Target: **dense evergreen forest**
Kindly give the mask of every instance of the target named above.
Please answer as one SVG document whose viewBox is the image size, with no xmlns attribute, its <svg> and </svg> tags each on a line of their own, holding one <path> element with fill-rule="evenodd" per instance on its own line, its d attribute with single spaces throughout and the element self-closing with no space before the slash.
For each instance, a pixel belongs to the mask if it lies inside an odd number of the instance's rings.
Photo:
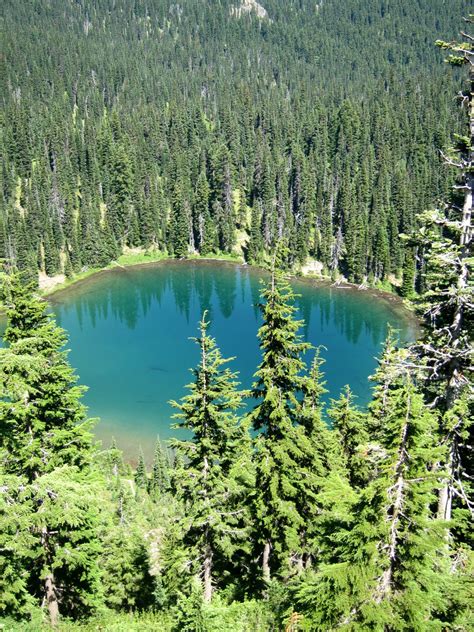
<svg viewBox="0 0 474 632">
<path fill-rule="evenodd" d="M 156 249 L 180 258 L 192 253 L 237 253 L 255 264 L 267 260 L 277 241 L 285 240 L 289 247 L 287 264 L 299 268 L 309 257 L 317 260 L 326 274 L 343 274 L 353 282 L 377 282 L 414 275 L 415 257 L 400 246 L 399 233 L 410 232 L 416 225 L 415 215 L 448 194 L 452 179 L 438 152 L 449 145 L 449 130 L 455 129 L 457 112 L 451 105 L 456 84 L 443 71 L 443 61 L 431 44 L 440 37 L 451 38 L 458 32 L 458 16 L 467 14 L 468 1 L 418 0 L 353 0 L 349 1 L 266 0 L 264 13 L 234 13 L 232 0 L 188 0 L 182 4 L 161 0 L 143 3 L 126 0 L 33 0 L 29 2 L 3 1 L 4 43 L 2 165 L 2 209 L 0 217 L 0 256 L 22 270 L 72 274 L 88 267 L 106 265 L 127 248 Z"/>
<path fill-rule="evenodd" d="M 229 2 L 144 3 L 121 0 L 6 2 L 3 17 L 7 44 L 4 103 L 1 297 L 8 321 L 0 354 L 0 623 L 6 631 L 82 630 L 192 632 L 345 632 L 471 632 L 474 620 L 473 489 L 473 338 L 472 227 L 474 139 L 474 37 L 456 32 L 467 3 L 432 1 L 264 2 L 267 13 L 236 13 Z M 250 262 L 269 262 L 272 276 L 261 294 L 260 361 L 251 391 L 242 391 L 230 359 L 223 358 L 204 312 L 195 334 L 200 357 L 182 397 L 174 402 L 176 427 L 188 429 L 188 439 L 165 445 L 157 440 L 153 464 L 140 455 L 133 470 L 116 446 L 97 446 L 75 373 L 67 360 L 67 335 L 55 322 L 36 289 L 38 269 L 49 274 L 105 264 L 126 248 L 164 249 L 176 256 L 241 249 Z M 373 399 L 366 410 L 358 409 L 349 386 L 324 409 L 324 352 L 304 342 L 286 273 L 309 256 L 320 260 L 332 275 L 341 272 L 354 281 L 403 277 L 402 293 L 410 295 L 424 325 L 419 341 L 399 349 L 395 334 L 388 336 L 373 378 Z"/>
</svg>

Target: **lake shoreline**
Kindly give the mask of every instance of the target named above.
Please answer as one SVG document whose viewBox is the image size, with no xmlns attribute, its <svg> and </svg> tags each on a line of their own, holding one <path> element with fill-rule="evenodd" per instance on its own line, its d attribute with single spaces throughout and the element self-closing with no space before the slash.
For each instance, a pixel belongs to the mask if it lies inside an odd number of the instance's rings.
<svg viewBox="0 0 474 632">
<path fill-rule="evenodd" d="M 234 261 L 205 258 L 174 259 L 164 257 L 159 261 L 142 261 L 133 265 L 117 264 L 106 269 L 94 271 L 45 296 L 48 306 L 69 335 L 72 363 L 89 389 L 85 402 L 92 416 L 101 419 L 93 435 L 106 447 L 114 436 L 127 460 L 133 463 L 141 445 L 150 459 L 152 438 L 157 432 L 166 440 L 175 435 L 170 429 L 171 411 L 167 409 L 170 399 L 178 399 L 188 380 L 187 368 L 194 366 L 193 345 L 188 342 L 195 334 L 196 325 L 204 310 L 208 310 L 215 335 L 228 357 L 234 358 L 245 389 L 251 384 L 253 372 L 259 361 L 259 352 L 255 350 L 260 286 L 270 277 L 268 269 Z M 336 398 L 346 382 L 351 384 L 362 408 L 369 402 L 367 377 L 372 375 L 389 324 L 397 332 L 402 347 L 418 338 L 418 324 L 401 300 L 388 293 L 343 282 L 335 283 L 326 278 L 294 275 L 289 279 L 297 298 L 298 319 L 304 321 L 300 333 L 316 347 L 324 347 L 329 397 Z"/>
<path fill-rule="evenodd" d="M 126 254 L 118 260 L 102 268 L 92 268 L 76 275 L 72 279 L 67 279 L 62 283 L 41 291 L 41 296 L 54 302 L 56 297 L 64 292 L 73 291 L 94 278 L 113 273 L 119 273 L 130 268 L 137 268 L 142 267 L 146 268 L 170 264 L 191 263 L 239 266 L 269 274 L 269 270 L 265 267 L 247 264 L 244 260 L 236 256 L 217 256 L 213 257 L 195 256 L 179 259 L 171 257 L 158 252 L 156 256 L 151 256 L 149 261 L 143 259 L 146 255 L 135 257 Z M 288 275 L 290 279 L 317 287 L 331 287 L 336 290 L 363 293 L 369 298 L 382 301 L 389 304 L 391 308 L 420 329 L 422 325 L 420 319 L 416 316 L 412 304 L 392 292 L 366 285 L 360 285 L 343 280 L 335 281 L 328 277 L 321 275 L 306 275 L 293 273 Z"/>
</svg>

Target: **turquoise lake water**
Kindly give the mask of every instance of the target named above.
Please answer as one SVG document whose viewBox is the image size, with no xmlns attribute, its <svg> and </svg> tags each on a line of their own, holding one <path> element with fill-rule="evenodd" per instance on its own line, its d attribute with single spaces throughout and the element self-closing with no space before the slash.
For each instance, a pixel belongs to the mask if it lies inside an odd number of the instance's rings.
<svg viewBox="0 0 474 632">
<path fill-rule="evenodd" d="M 240 372 L 242 387 L 249 387 L 260 357 L 256 334 L 261 321 L 257 306 L 261 279 L 266 277 L 264 272 L 244 266 L 206 262 L 176 261 L 141 267 L 114 270 L 94 276 L 52 297 L 52 308 L 60 325 L 66 329 L 70 337 L 70 361 L 80 376 L 80 382 L 90 387 L 84 399 L 91 416 L 100 417 L 95 433 L 107 446 L 113 436 L 129 458 L 135 458 L 140 444 L 146 455 L 150 455 L 157 435 L 164 440 L 177 433 L 170 428 L 172 409 L 167 402 L 185 395 L 184 387 L 191 379 L 190 369 L 198 360 L 197 346 L 189 338 L 197 334 L 197 324 L 205 309 L 211 322 L 210 333 L 215 337 L 225 357 L 237 356 L 231 366 Z M 401 341 L 412 340 L 415 334 L 415 325 L 398 304 L 363 291 L 318 285 L 308 281 L 294 281 L 299 315 L 306 322 L 300 333 L 314 345 L 323 345 L 324 367 L 329 397 L 337 397 L 344 384 L 350 384 L 362 406 L 369 402 L 371 386 L 367 378 L 373 371 L 389 324 L 399 330 Z"/>
</svg>

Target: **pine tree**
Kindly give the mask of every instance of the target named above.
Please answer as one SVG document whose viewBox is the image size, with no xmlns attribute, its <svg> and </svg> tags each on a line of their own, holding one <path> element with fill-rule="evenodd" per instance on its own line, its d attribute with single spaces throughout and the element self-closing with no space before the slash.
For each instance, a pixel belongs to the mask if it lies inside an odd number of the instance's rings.
<svg viewBox="0 0 474 632">
<path fill-rule="evenodd" d="M 196 235 L 196 240 L 199 252 L 203 255 L 210 254 L 214 249 L 216 240 L 215 229 L 210 214 L 209 206 L 210 190 L 204 169 L 199 175 L 196 186 L 195 201 L 193 211 L 194 227 L 194 231 Z"/>
<path fill-rule="evenodd" d="M 259 200 L 254 203 L 252 208 L 250 234 L 248 244 L 247 255 L 246 257 L 249 263 L 257 264 L 261 262 L 264 256 L 264 247 L 261 230 L 261 204 Z"/>
<path fill-rule="evenodd" d="M 175 415 L 180 420 L 176 427 L 189 430 L 194 434 L 189 441 L 174 441 L 172 445 L 185 460 L 174 473 L 174 483 L 178 489 L 178 497 L 182 499 L 186 512 L 182 525 L 184 541 L 196 559 L 197 574 L 203 583 L 204 602 L 210 602 L 216 582 L 215 566 L 228 564 L 237 547 L 243 546 L 245 530 L 240 522 L 243 509 L 238 506 L 241 493 L 241 460 L 246 454 L 245 427 L 239 424 L 235 412 L 241 406 L 242 394 L 237 389 L 236 374 L 223 366 L 230 361 L 223 358 L 213 338 L 207 334 L 208 324 L 204 314 L 200 324 L 200 336 L 195 340 L 200 349 L 200 362 L 193 371 L 194 381 L 188 386 L 189 392 L 179 403 L 173 401 L 172 405 L 181 411 Z"/>
<path fill-rule="evenodd" d="M 414 294 L 415 274 L 415 259 L 413 249 L 408 249 L 405 253 L 405 257 L 403 267 L 402 285 L 400 289 L 400 293 L 402 297 L 409 298 Z"/>
<path fill-rule="evenodd" d="M 432 469 L 442 454 L 437 445 L 436 418 L 427 408 L 406 370 L 402 369 L 397 385 L 389 394 L 388 412 L 379 421 L 385 430 L 373 459 L 373 470 L 370 481 L 352 507 L 352 520 L 349 526 L 332 535 L 336 548 L 336 560 L 321 567 L 317 573 L 298 588 L 297 601 L 307 612 L 314 630 L 340 629 L 345 630 L 373 629 L 425 631 L 429 625 L 441 625 L 438 616 L 443 606 L 443 590 L 449 566 L 445 550 L 443 526 L 431 517 L 430 509 L 437 485 L 437 475 Z"/>
<path fill-rule="evenodd" d="M 137 492 L 140 490 L 146 490 L 148 486 L 148 479 L 145 461 L 143 452 L 140 446 L 139 458 L 136 470 L 134 476 L 135 483 L 137 487 Z"/>
<path fill-rule="evenodd" d="M 157 497 L 162 494 L 168 491 L 170 483 L 169 466 L 167 455 L 159 437 L 158 437 L 156 442 L 151 476 L 148 487 L 149 494 L 153 497 Z"/>
<path fill-rule="evenodd" d="M 439 516 L 451 521 L 453 501 L 474 515 L 474 502 L 469 482 L 473 466 L 472 453 L 468 447 L 473 439 L 472 355 L 473 308 L 472 255 L 472 214 L 474 183 L 472 168 L 474 157 L 474 48 L 472 37 L 465 33 L 463 43 L 438 41 L 436 45 L 451 52 L 447 61 L 456 66 L 468 65 L 469 70 L 468 87 L 461 95 L 461 102 L 467 114 L 467 134 L 456 135 L 456 145 L 446 156 L 447 163 L 456 169 L 457 178 L 451 201 L 444 209 L 437 209 L 421 214 L 419 232 L 415 237 L 423 251 L 423 284 L 426 292 L 420 297 L 419 307 L 426 325 L 426 332 L 421 341 L 412 347 L 413 354 L 426 366 L 424 384 L 427 400 L 442 413 L 442 432 L 449 447 L 448 460 L 448 476 L 440 493 Z M 473 16 L 467 23 L 473 23 Z"/>
<path fill-rule="evenodd" d="M 347 472 L 350 483 L 355 487 L 361 487 L 367 482 L 369 466 L 366 453 L 369 436 L 366 428 L 367 422 L 367 416 L 354 406 L 354 397 L 349 386 L 346 386 L 340 396 L 339 400 L 332 400 L 332 405 L 328 412 L 336 436 L 335 439 L 342 453 L 343 462 Z"/>
<path fill-rule="evenodd" d="M 131 160 L 126 148 L 122 143 L 114 143 L 111 158 L 111 172 L 110 191 L 111 193 L 109 215 L 109 220 L 115 237 L 119 243 L 123 243 L 129 230 L 129 221 L 130 217 L 133 188 L 133 173 Z"/>
<path fill-rule="evenodd" d="M 273 572 L 281 572 L 289 566 L 291 553 L 300 549 L 299 535 L 304 526 L 304 520 L 298 511 L 297 501 L 299 473 L 297 463 L 300 454 L 297 431 L 299 405 L 298 394 L 302 390 L 304 379 L 302 372 L 305 366 L 301 356 L 311 345 L 302 341 L 297 332 L 301 324 L 293 318 L 296 309 L 293 305 L 294 295 L 288 283 L 276 269 L 274 261 L 270 283 L 262 292 L 263 302 L 260 306 L 263 317 L 263 324 L 258 333 L 263 359 L 255 375 L 257 379 L 253 386 L 252 394 L 259 402 L 249 416 L 255 430 L 258 434 L 255 443 L 256 486 L 253 501 L 255 545 L 259 555 L 263 583 L 267 585 Z"/>
<path fill-rule="evenodd" d="M 320 562 L 319 523 L 322 510 L 321 492 L 329 475 L 337 470 L 340 465 L 333 434 L 323 419 L 321 396 L 326 392 L 321 372 L 322 359 L 318 348 L 310 369 L 301 386 L 303 397 L 298 411 L 297 444 L 299 452 L 295 459 L 299 475 L 296 484 L 299 488 L 296 497 L 297 510 L 303 521 L 300 533 L 300 541 L 298 550 L 294 552 L 296 571 L 300 572 L 303 568 L 309 568 L 315 561 Z"/>
<path fill-rule="evenodd" d="M 172 212 L 170 222 L 170 250 L 177 259 L 188 256 L 189 236 L 189 208 L 184 192 L 182 183 L 177 181 L 174 187 L 172 206 Z"/>
<path fill-rule="evenodd" d="M 12 504 L 8 510 L 26 516 L 24 526 L 29 529 L 29 540 L 18 554 L 23 566 L 21 575 L 28 584 L 29 591 L 39 603 L 45 602 L 52 625 L 56 624 L 59 614 L 81 616 L 97 607 L 101 602 L 100 575 L 97 560 L 99 549 L 97 538 L 99 511 L 97 482 L 90 466 L 93 453 L 90 430 L 91 421 L 86 418 L 85 408 L 80 402 L 84 389 L 75 385 L 77 380 L 63 350 L 66 340 L 65 334 L 46 313 L 46 304 L 31 295 L 31 287 L 21 285 L 18 279 L 8 280 L 5 292 L 8 321 L 5 338 L 9 346 L 0 350 L 0 421 L 1 437 L 0 450 L 2 474 L 10 477 L 8 490 Z"/>
<path fill-rule="evenodd" d="M 396 335 L 393 329 L 389 328 L 388 332 L 378 364 L 376 371 L 369 379 L 375 383 L 372 400 L 369 405 L 369 415 L 367 419 L 367 425 L 371 441 L 379 441 L 384 431 L 383 419 L 385 415 L 389 413 L 389 397 L 390 393 L 393 388 L 398 388 L 398 381 L 399 371 L 398 366 L 401 356 L 401 352 L 397 347 Z"/>
</svg>

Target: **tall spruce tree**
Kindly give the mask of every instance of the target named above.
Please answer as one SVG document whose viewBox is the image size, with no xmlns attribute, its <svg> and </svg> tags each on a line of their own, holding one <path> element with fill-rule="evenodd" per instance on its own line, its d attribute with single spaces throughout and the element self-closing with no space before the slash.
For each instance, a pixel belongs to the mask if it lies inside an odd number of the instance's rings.
<svg viewBox="0 0 474 632">
<path fill-rule="evenodd" d="M 146 490 L 148 487 L 148 478 L 145 460 L 142 448 L 140 447 L 139 457 L 136 470 L 134 476 L 135 484 L 137 488 L 137 493 L 141 490 Z"/>
<path fill-rule="evenodd" d="M 158 498 L 162 494 L 169 490 L 170 482 L 170 478 L 168 457 L 165 449 L 161 442 L 160 438 L 158 436 L 155 446 L 154 456 L 151 475 L 148 487 L 149 494 L 154 498 Z"/>
<path fill-rule="evenodd" d="M 56 624 L 60 614 L 80 617 L 97 607 L 101 600 L 100 574 L 97 562 L 99 547 L 97 536 L 99 517 L 97 481 L 91 469 L 93 450 L 90 431 L 91 425 L 81 400 L 85 388 L 76 386 L 77 379 L 68 363 L 64 347 L 67 337 L 46 312 L 46 303 L 34 297 L 30 286 L 24 286 L 16 278 L 8 279 L 5 290 L 8 324 L 4 337 L 9 346 L 0 350 L 0 427 L 1 431 L 0 458 L 2 476 L 6 476 L 6 492 L 10 499 L 7 511 L 23 517 L 23 527 L 28 530 L 25 546 L 15 552 L 23 567 L 20 576 L 37 603 L 45 603 L 51 623 Z M 7 561 L 11 552 L 17 545 L 13 531 L 8 531 L 12 541 L 5 547 Z M 8 572 L 1 581 L 8 581 Z"/>
<path fill-rule="evenodd" d="M 224 367 L 231 359 L 223 359 L 214 339 L 207 334 L 209 324 L 204 314 L 199 326 L 201 335 L 195 340 L 200 350 L 200 362 L 193 371 L 194 381 L 188 385 L 189 393 L 178 402 L 170 402 L 180 411 L 175 416 L 180 420 L 176 427 L 193 432 L 189 440 L 173 441 L 172 445 L 184 458 L 174 474 L 178 497 L 184 502 L 185 512 L 182 526 L 184 544 L 188 547 L 191 563 L 203 586 L 204 601 L 209 602 L 218 579 L 214 573 L 215 565 L 228 566 L 235 551 L 245 543 L 245 525 L 242 520 L 245 510 L 240 504 L 242 493 L 242 481 L 247 475 L 244 468 L 249 466 L 241 462 L 248 457 L 248 442 L 246 438 L 246 428 L 240 424 L 235 412 L 242 405 L 242 393 L 238 391 L 237 374 Z"/>
<path fill-rule="evenodd" d="M 296 480 L 297 492 L 296 501 L 297 510 L 303 521 L 300 531 L 299 549 L 294 552 L 295 570 L 299 572 L 320 560 L 320 543 L 318 542 L 319 520 L 322 513 L 321 492 L 327 477 L 336 471 L 340 465 L 340 460 L 337 455 L 333 434 L 323 418 L 323 409 L 321 398 L 326 391 L 321 371 L 323 361 L 318 348 L 311 366 L 301 386 L 302 400 L 297 415 L 297 440 L 298 452 L 296 462 L 298 473 Z"/>
<path fill-rule="evenodd" d="M 445 553 L 443 524 L 432 518 L 430 510 L 437 486 L 437 475 L 433 467 L 440 460 L 442 449 L 438 447 L 436 416 L 425 405 L 408 372 L 403 368 L 394 388 L 388 393 L 387 413 L 379 421 L 384 430 L 373 458 L 372 478 L 352 506 L 352 519 L 349 525 L 331 534 L 337 550 L 335 560 L 320 567 L 316 574 L 301 584 L 297 593 L 297 606 L 305 610 L 314 630 L 410 630 L 422 632 L 430 628 L 437 629 L 442 625 L 437 615 L 443 608 L 443 591 L 449 564 Z"/>
<path fill-rule="evenodd" d="M 294 294 L 288 282 L 276 268 L 274 260 L 270 283 L 262 292 L 263 302 L 260 306 L 264 322 L 258 333 L 263 359 L 255 375 L 256 379 L 252 393 L 259 402 L 249 416 L 257 435 L 254 456 L 256 475 L 256 483 L 253 501 L 254 523 L 254 537 L 261 568 L 261 575 L 264 585 L 270 581 L 272 574 L 288 569 L 292 553 L 300 549 L 300 533 L 304 526 L 304 519 L 299 513 L 297 500 L 300 474 L 298 466 L 301 451 L 298 441 L 297 427 L 300 404 L 298 397 L 303 387 L 305 366 L 301 355 L 312 346 L 302 341 L 297 332 L 302 323 L 294 319 Z"/>
<path fill-rule="evenodd" d="M 367 430 L 367 416 L 354 406 L 354 396 L 349 386 L 346 386 L 338 400 L 332 400 L 332 405 L 328 412 L 342 456 L 342 460 L 347 472 L 351 485 L 355 487 L 363 486 L 367 482 L 369 466 L 366 456 L 367 445 L 369 437 Z"/>
<path fill-rule="evenodd" d="M 472 477 L 474 464 L 470 447 L 474 439 L 472 373 L 474 312 L 472 270 L 472 215 L 474 184 L 474 46 L 472 36 L 463 33 L 463 41 L 450 43 L 438 41 L 437 45 L 450 52 L 447 61 L 456 66 L 467 66 L 469 75 L 466 87 L 460 94 L 460 102 L 467 116 L 466 133 L 455 136 L 456 144 L 445 157 L 447 163 L 456 170 L 456 181 L 450 202 L 442 209 L 431 210 L 421 216 L 417 240 L 423 259 L 422 271 L 424 292 L 420 298 L 419 307 L 426 325 L 426 332 L 421 341 L 412 347 L 413 354 L 425 365 L 425 391 L 428 402 L 442 413 L 441 424 L 445 442 L 449 445 L 446 481 L 440 492 L 438 513 L 440 517 L 449 521 L 452 517 L 453 502 L 474 516 Z M 472 16 L 467 22 L 473 24 Z"/>
</svg>

